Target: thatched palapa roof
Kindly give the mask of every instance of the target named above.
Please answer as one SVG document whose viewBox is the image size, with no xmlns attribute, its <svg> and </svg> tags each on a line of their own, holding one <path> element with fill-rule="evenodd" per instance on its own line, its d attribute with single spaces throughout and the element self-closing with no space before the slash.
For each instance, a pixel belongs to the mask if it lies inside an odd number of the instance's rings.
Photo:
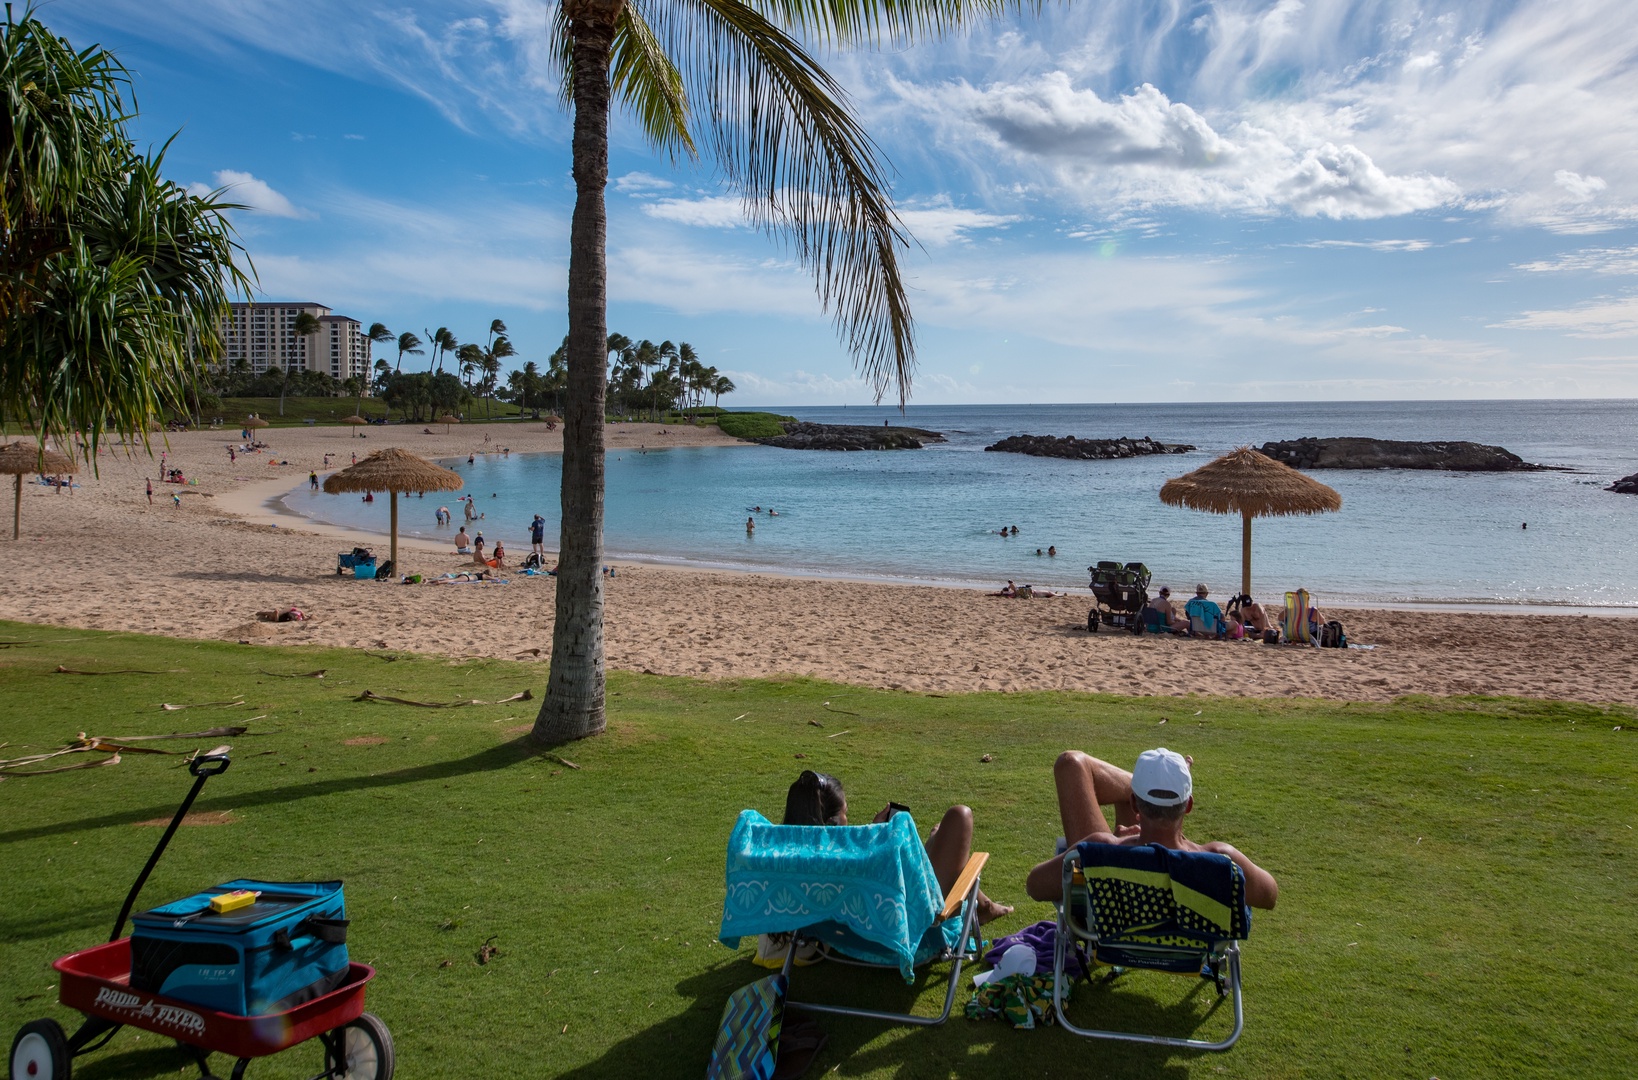
<svg viewBox="0 0 1638 1080">
<path fill-rule="evenodd" d="M 1160 490 L 1160 499 L 1167 504 L 1216 513 L 1256 516 L 1279 516 L 1340 511 L 1342 504 L 1341 496 L 1333 489 L 1312 479 L 1306 475 L 1247 446 L 1232 451 L 1188 474 L 1168 481 Z"/>
<path fill-rule="evenodd" d="M 20 475 L 35 473 L 70 473 L 76 468 L 70 457 L 57 451 L 45 448 L 41 444 L 27 441 L 16 441 L 0 447 L 0 473 Z"/>
<path fill-rule="evenodd" d="M 457 490 L 465 484 L 460 475 L 400 448 L 389 448 L 373 452 L 363 460 L 326 478 L 323 484 L 324 491 L 333 494 L 352 492 L 416 492 Z"/>
</svg>

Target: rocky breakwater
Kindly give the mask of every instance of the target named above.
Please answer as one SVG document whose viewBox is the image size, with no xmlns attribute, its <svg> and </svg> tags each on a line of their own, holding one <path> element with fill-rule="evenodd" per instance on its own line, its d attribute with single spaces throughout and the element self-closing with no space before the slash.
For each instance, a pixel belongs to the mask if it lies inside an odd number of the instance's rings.
<svg viewBox="0 0 1638 1080">
<path fill-rule="evenodd" d="M 784 435 L 757 438 L 752 441 L 767 445 L 790 449 L 845 451 L 922 449 L 926 443 L 945 441 L 944 434 L 934 431 L 905 427 L 819 424 L 808 422 L 787 422 L 782 424 Z"/>
<path fill-rule="evenodd" d="M 1638 472 L 1616 481 L 1604 490 L 1618 493 L 1638 495 Z"/>
<path fill-rule="evenodd" d="M 1195 446 L 1184 444 L 1165 444 L 1149 438 L 1083 439 L 1072 436 L 1057 437 L 1023 434 L 1008 437 L 985 448 L 986 451 L 1004 452 L 1079 460 L 1106 460 L 1165 454 L 1177 454 L 1195 450 Z"/>
<path fill-rule="evenodd" d="M 1341 438 L 1306 438 L 1265 443 L 1259 450 L 1266 456 L 1298 469 L 1405 469 L 1486 472 L 1529 471 L 1552 468 L 1527 462 L 1501 447 L 1464 441 L 1405 441 L 1345 437 Z"/>
</svg>

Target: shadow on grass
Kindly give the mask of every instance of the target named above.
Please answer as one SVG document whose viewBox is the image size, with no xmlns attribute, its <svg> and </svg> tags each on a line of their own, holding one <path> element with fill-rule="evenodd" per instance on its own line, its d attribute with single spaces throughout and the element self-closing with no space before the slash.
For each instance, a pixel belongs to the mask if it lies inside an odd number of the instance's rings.
<svg viewBox="0 0 1638 1080">
<path fill-rule="evenodd" d="M 1181 1080 L 1189 1074 L 1189 1062 L 1203 1053 L 1115 1042 L 1083 1040 L 1052 1027 L 1017 1034 L 1002 1021 L 968 1021 L 962 1010 L 971 992 L 959 988 L 950 1020 L 937 1027 L 915 1027 L 803 1011 L 793 1002 L 791 1012 L 818 1023 L 829 1039 L 807 1075 L 818 1077 L 885 1072 L 908 1077 L 964 1075 L 1039 1075 L 1040 1067 L 1063 1063 L 1072 1074 L 1083 1070 L 1085 1060 L 1096 1057 L 1099 1076 Z M 682 1013 L 630 1034 L 593 1061 L 560 1074 L 559 1080 L 611 1080 L 654 1074 L 657 1060 L 677 1065 L 676 1072 L 693 1076 L 705 1070 L 729 994 L 767 973 L 738 959 L 720 963 L 676 984 L 677 994 L 691 1003 Z M 796 998 L 901 1012 L 921 1001 L 924 1013 L 940 1006 L 947 987 L 948 967 L 907 986 L 890 973 L 823 965 L 795 973 L 792 992 Z M 1169 1004 L 1128 996 L 1099 1021 L 1118 1027 L 1129 1021 L 1140 1030 L 1195 1038 L 1204 1021 L 1195 999 L 1204 987 L 1202 983 L 1180 1001 Z M 1082 998 L 1108 1002 L 1098 987 L 1077 987 Z M 878 1046 L 869 1046 L 888 1031 L 902 1034 Z M 1083 1003 L 1076 1020 L 1085 1024 L 1093 1018 Z"/>
<path fill-rule="evenodd" d="M 393 787 L 498 770 L 524 762 L 538 753 L 527 734 L 462 758 L 371 775 L 354 775 L 277 787 L 255 792 L 238 792 L 218 798 L 205 798 L 195 804 L 192 812 L 224 811 L 287 804 L 315 797 Z M 165 803 L 108 814 L 1 832 L 0 844 L 23 841 L 136 823 L 157 818 L 171 819 L 186 789 L 178 786 L 176 799 Z"/>
</svg>

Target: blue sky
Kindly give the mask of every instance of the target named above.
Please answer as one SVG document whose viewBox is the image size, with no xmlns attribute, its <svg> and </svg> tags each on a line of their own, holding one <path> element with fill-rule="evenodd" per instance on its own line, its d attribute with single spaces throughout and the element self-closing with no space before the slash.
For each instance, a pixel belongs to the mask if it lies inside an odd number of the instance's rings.
<svg viewBox="0 0 1638 1080">
<path fill-rule="evenodd" d="M 990 23 L 931 46 L 824 56 L 896 170 L 895 198 L 919 245 L 904 256 L 921 346 L 912 403 L 1638 396 L 1638 33 L 1624 0 L 1186 3 L 1048 3 L 1040 17 Z M 542 51 L 550 5 L 529 0 L 53 0 L 40 14 L 75 43 L 111 46 L 134 73 L 142 139 L 159 142 L 177 130 L 168 175 L 206 188 L 224 185 L 256 209 L 235 218 L 269 299 L 309 299 L 397 331 L 449 326 L 461 340 L 481 339 L 492 317 L 506 320 L 522 358 L 543 361 L 563 337 L 570 186 L 567 129 Z M 707 163 L 676 165 L 649 152 L 629 122 L 616 120 L 609 192 L 610 327 L 636 338 L 686 340 L 741 387 L 726 406 L 861 403 L 869 399 L 803 271 L 780 246 L 753 230 Z"/>
</svg>

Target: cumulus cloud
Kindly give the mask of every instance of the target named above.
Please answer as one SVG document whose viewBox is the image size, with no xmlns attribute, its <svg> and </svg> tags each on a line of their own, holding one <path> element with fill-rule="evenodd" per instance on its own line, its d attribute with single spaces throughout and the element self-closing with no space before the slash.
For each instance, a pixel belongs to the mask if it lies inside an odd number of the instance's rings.
<svg viewBox="0 0 1638 1080">
<path fill-rule="evenodd" d="M 1451 179 L 1425 174 L 1390 174 L 1357 146 L 1324 138 L 1298 125 L 1281 130 L 1242 119 L 1222 133 L 1186 103 L 1173 100 L 1150 83 L 1110 101 L 1090 89 L 1075 86 L 1066 72 L 1056 71 L 1030 80 L 979 87 L 960 80 L 935 87 L 898 84 L 904 100 L 942 118 L 947 143 L 976 140 L 1020 165 L 1042 168 L 1059 187 L 1092 203 L 1120 207 L 1164 207 L 1252 213 L 1283 213 L 1339 219 L 1371 219 L 1425 210 L 1457 202 L 1463 193 Z"/>
<path fill-rule="evenodd" d="M 638 197 L 655 192 L 672 189 L 675 185 L 671 182 L 641 171 L 634 171 L 615 178 L 614 187 L 621 193 Z"/>
<path fill-rule="evenodd" d="M 276 217 L 295 219 L 311 218 L 316 216 L 310 211 L 298 208 L 287 197 L 273 189 L 269 184 L 250 173 L 234 170 L 219 170 L 214 175 L 214 187 L 197 182 L 187 185 L 188 193 L 201 197 L 210 194 L 215 188 L 225 189 L 225 197 L 228 201 L 245 205 L 253 211 Z"/>
</svg>

